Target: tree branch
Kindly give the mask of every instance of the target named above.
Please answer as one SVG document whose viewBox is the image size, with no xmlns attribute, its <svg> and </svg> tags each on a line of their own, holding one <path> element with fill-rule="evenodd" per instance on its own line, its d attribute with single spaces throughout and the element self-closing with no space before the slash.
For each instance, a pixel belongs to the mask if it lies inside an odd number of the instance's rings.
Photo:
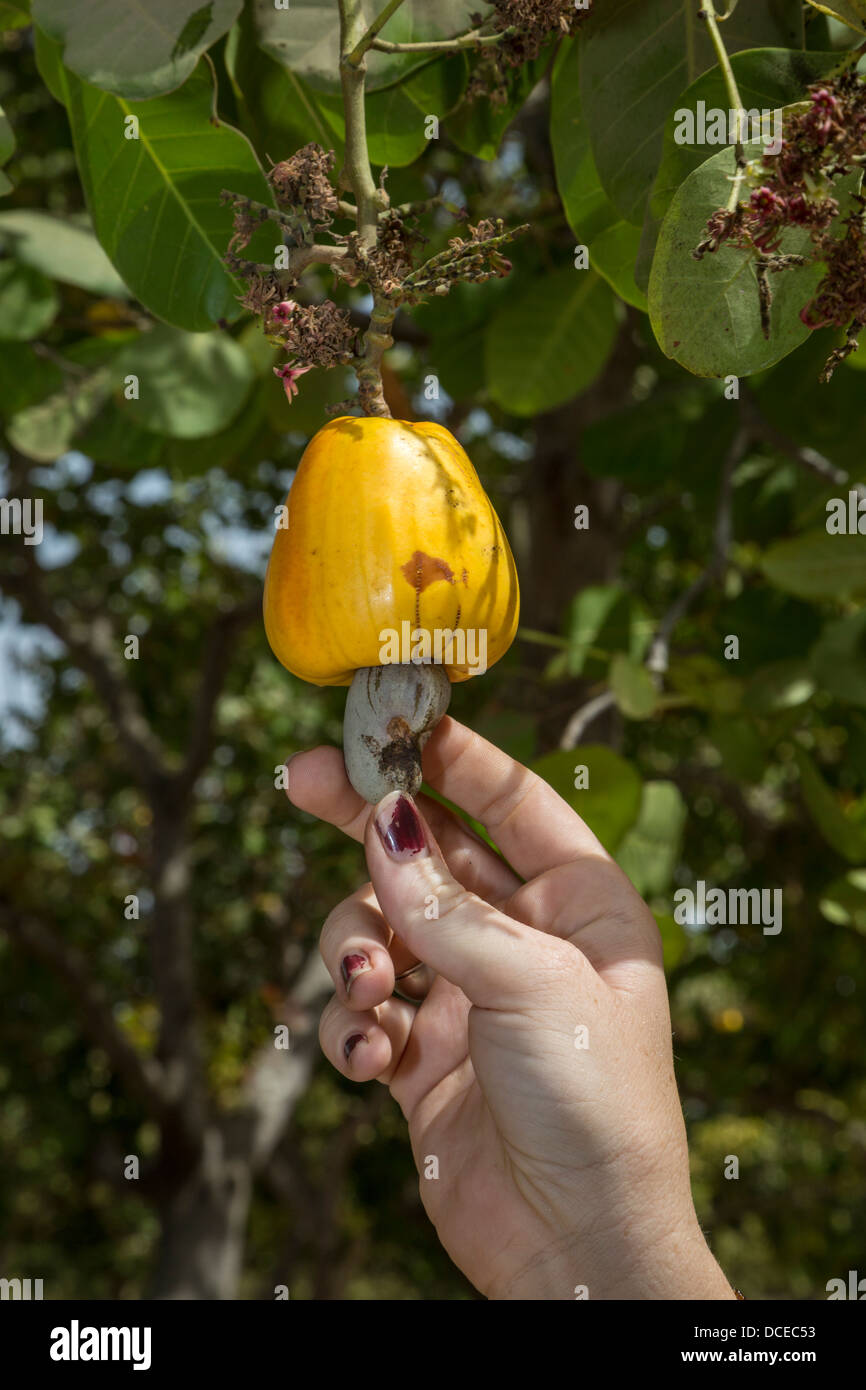
<svg viewBox="0 0 866 1390">
<path fill-rule="evenodd" d="M 119 644 L 106 618 L 100 617 L 88 620 L 73 612 L 63 613 L 46 590 L 43 574 L 28 547 L 22 547 L 23 568 L 16 572 L 7 572 L 3 580 L 4 590 L 19 601 L 27 620 L 46 626 L 67 648 L 76 665 L 90 678 L 113 720 L 135 780 L 151 795 L 169 777 L 165 749 L 146 719 L 135 691 L 123 672 L 122 661 L 118 654 Z"/>
<path fill-rule="evenodd" d="M 237 1139 L 242 1145 L 253 1169 L 259 1168 L 269 1160 L 284 1131 L 297 1101 L 306 1089 L 317 1053 L 317 1021 L 322 1004 L 332 990 L 332 983 L 317 948 L 312 948 L 303 964 L 299 977 L 286 1001 L 282 1017 L 290 1029 L 290 1046 L 289 1050 L 277 1049 L 272 1041 L 262 1048 L 249 1067 L 243 1089 L 243 1105 L 240 1112 Z"/>
<path fill-rule="evenodd" d="M 518 32 L 517 26 L 510 26 L 505 29 L 492 34 L 475 29 L 449 39 L 399 43 L 376 39 L 369 46 L 375 50 L 393 54 L 402 54 L 447 53 L 496 45 Z"/>
<path fill-rule="evenodd" d="M 174 780 L 181 795 L 189 791 L 207 763 L 213 740 L 213 716 L 229 666 L 235 641 L 240 631 L 261 614 L 261 597 L 256 595 L 228 612 L 220 614 L 212 625 L 202 661 L 200 681 L 191 719 L 186 755 L 183 766 Z"/>
<path fill-rule="evenodd" d="M 354 66 L 360 65 L 365 53 L 373 44 L 381 30 L 402 4 L 404 0 L 387 0 L 386 5 L 370 26 L 354 44 L 350 52 L 345 54 L 346 61 Z"/>
<path fill-rule="evenodd" d="M 152 1116 L 161 1120 L 172 1106 L 163 1069 L 157 1059 L 138 1053 L 115 1023 L 103 991 L 93 980 L 93 961 L 63 939 L 37 918 L 17 912 L 10 903 L 3 901 L 0 905 L 0 925 L 9 937 L 49 968 L 67 987 L 72 1003 L 82 1017 L 85 1029 L 92 1041 L 104 1050 L 115 1070 Z"/>
<path fill-rule="evenodd" d="M 357 209 L 357 228 L 362 246 L 370 250 L 376 243 L 378 213 L 388 206 L 387 195 L 377 187 L 373 177 L 367 146 L 365 116 L 365 35 L 361 0 L 339 0 L 341 57 L 340 64 L 346 131 L 343 178 L 347 179 L 355 198 Z"/>
<path fill-rule="evenodd" d="M 807 446 L 799 446 L 791 438 L 768 421 L 761 411 L 754 397 L 745 385 L 741 384 L 741 401 L 753 435 L 802 466 L 815 473 L 823 479 L 837 486 L 845 486 L 849 481 L 849 475 L 847 471 L 838 467 L 823 455 Z"/>
</svg>

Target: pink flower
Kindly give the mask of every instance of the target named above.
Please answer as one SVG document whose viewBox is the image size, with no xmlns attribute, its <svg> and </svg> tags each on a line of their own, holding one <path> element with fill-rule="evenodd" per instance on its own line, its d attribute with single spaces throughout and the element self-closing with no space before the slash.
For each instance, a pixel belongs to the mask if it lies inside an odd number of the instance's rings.
<svg viewBox="0 0 866 1390">
<path fill-rule="evenodd" d="M 297 305 L 294 301 L 284 301 L 274 305 L 270 312 L 271 318 L 276 322 L 282 324 L 288 323 Z"/>
<path fill-rule="evenodd" d="M 312 370 L 312 366 L 300 366 L 296 364 L 287 363 L 273 369 L 274 373 L 283 381 L 286 394 L 289 404 L 298 394 L 297 379 L 306 372 Z"/>
</svg>

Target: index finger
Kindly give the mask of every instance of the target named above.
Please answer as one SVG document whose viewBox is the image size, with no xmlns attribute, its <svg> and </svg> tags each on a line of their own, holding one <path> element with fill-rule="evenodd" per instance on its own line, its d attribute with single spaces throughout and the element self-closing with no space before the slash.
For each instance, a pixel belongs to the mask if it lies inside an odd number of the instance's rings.
<svg viewBox="0 0 866 1390">
<path fill-rule="evenodd" d="M 611 859 L 591 830 L 545 780 L 457 721 L 446 715 L 433 732 L 423 754 L 424 775 L 429 784 L 484 825 L 497 847 L 520 876 L 527 880 L 564 863 L 589 858 Z"/>
</svg>

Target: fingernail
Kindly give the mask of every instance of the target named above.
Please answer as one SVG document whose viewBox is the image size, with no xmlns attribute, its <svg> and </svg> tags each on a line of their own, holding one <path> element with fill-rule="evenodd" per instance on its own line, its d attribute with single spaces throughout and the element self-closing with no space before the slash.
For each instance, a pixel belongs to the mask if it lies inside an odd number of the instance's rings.
<svg viewBox="0 0 866 1390">
<path fill-rule="evenodd" d="M 346 955 L 341 961 L 340 970 L 347 996 L 349 995 L 352 984 L 359 974 L 368 972 L 371 968 L 370 960 L 360 952 Z"/>
<path fill-rule="evenodd" d="M 409 797 L 401 793 L 395 802 L 376 815 L 375 824 L 381 841 L 389 856 L 398 860 L 404 860 L 427 851 L 423 828 L 414 805 Z"/>
<path fill-rule="evenodd" d="M 357 1033 L 349 1037 L 344 1044 L 344 1054 L 347 1061 L 348 1061 L 355 1047 L 361 1042 L 367 1042 L 367 1036 L 361 1033 Z"/>
</svg>

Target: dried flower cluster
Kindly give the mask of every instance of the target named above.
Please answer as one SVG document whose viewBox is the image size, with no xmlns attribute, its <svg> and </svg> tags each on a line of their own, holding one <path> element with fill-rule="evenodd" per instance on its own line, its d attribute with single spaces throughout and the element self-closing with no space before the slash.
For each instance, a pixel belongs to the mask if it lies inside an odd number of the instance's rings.
<svg viewBox="0 0 866 1390">
<path fill-rule="evenodd" d="M 475 227 L 469 226 L 469 238 L 455 237 L 450 239 L 448 247 L 405 277 L 400 288 L 400 300 L 406 303 L 417 303 L 429 294 L 445 295 L 455 282 L 464 281 L 480 283 L 493 278 L 501 278 L 510 272 L 512 263 L 501 254 L 501 246 L 526 229 L 526 226 L 506 230 L 501 219 L 484 219 Z"/>
<path fill-rule="evenodd" d="M 827 270 L 814 297 L 803 308 L 800 317 L 808 328 L 833 327 L 846 331 L 846 345 L 832 354 L 821 376 L 826 381 L 839 361 L 857 348 L 857 334 L 866 324 L 866 265 L 864 235 L 864 199 L 853 196 L 853 209 L 842 217 L 835 192 L 838 180 L 855 170 L 859 172 L 866 154 L 866 82 L 850 71 L 832 82 L 810 86 L 808 110 L 787 121 L 780 151 L 745 165 L 744 182 L 751 190 L 749 199 L 732 208 L 720 209 L 708 220 L 705 237 L 693 254 L 698 259 L 726 244 L 756 253 L 764 333 L 769 329 L 767 272 L 810 263 L 824 263 Z M 810 255 L 796 258 L 779 254 L 783 232 L 790 227 L 808 228 L 812 247 Z"/>
<path fill-rule="evenodd" d="M 365 279 L 373 291 L 392 297 L 398 292 L 403 281 L 412 269 L 413 261 L 412 253 L 415 246 L 427 241 L 412 220 L 396 209 L 390 209 L 379 221 L 376 245 L 369 251 L 360 243 L 357 233 L 352 233 L 345 239 L 349 256 L 362 271 Z"/>
<path fill-rule="evenodd" d="M 276 201 L 281 208 L 302 208 L 312 224 L 329 225 L 338 208 L 338 200 L 330 178 L 336 159 L 334 151 L 325 151 L 317 143 L 310 143 L 300 149 L 291 157 L 272 166 L 268 176 Z"/>
<path fill-rule="evenodd" d="M 504 37 L 494 45 L 479 47 L 481 57 L 470 78 L 466 94 L 471 98 L 483 97 L 500 106 L 508 100 L 508 73 L 536 58 L 547 42 L 554 37 L 571 34 L 592 10 L 592 0 L 578 7 L 573 0 L 492 0 L 494 13 L 487 21 Z M 471 21 L 476 28 L 485 22 L 480 14 L 472 14 Z"/>
<path fill-rule="evenodd" d="M 457 281 L 479 282 L 508 274 L 512 264 L 501 254 L 502 245 L 524 228 L 506 231 L 502 222 L 486 220 L 468 229 L 468 237 L 454 236 L 444 250 L 413 269 L 413 249 L 426 240 L 417 226 L 418 211 L 430 205 L 388 209 L 379 215 L 375 244 L 369 247 L 355 231 L 343 234 L 330 230 L 335 216 L 346 213 L 330 180 L 336 156 L 310 143 L 288 159 L 273 165 L 268 176 L 277 206 L 269 206 L 226 191 L 221 198 L 233 206 L 233 232 L 225 260 L 229 268 L 247 281 L 241 304 L 263 318 L 266 336 L 286 351 L 286 361 L 275 369 L 290 401 L 298 394 L 298 379 L 314 367 L 356 366 L 362 406 L 376 408 L 375 395 L 381 392 L 377 363 L 390 342 L 390 326 L 399 305 L 419 303 L 427 294 L 445 295 Z M 289 297 L 308 265 L 327 261 L 336 275 L 349 284 L 367 283 L 374 296 L 374 310 L 367 336 L 360 342 L 348 312 L 329 300 L 306 306 Z M 246 248 L 255 232 L 270 220 L 279 226 L 286 252 L 284 268 L 242 259 L 238 253 Z M 317 240 L 317 235 L 330 238 L 330 245 Z M 462 208 L 455 215 L 465 218 Z"/>
<path fill-rule="evenodd" d="M 329 300 L 305 306 L 285 299 L 270 307 L 266 314 L 265 329 L 269 338 L 284 348 L 289 356 L 303 363 L 327 368 L 348 364 L 356 353 L 356 331 L 351 324 L 348 311 L 341 309 Z"/>
</svg>

